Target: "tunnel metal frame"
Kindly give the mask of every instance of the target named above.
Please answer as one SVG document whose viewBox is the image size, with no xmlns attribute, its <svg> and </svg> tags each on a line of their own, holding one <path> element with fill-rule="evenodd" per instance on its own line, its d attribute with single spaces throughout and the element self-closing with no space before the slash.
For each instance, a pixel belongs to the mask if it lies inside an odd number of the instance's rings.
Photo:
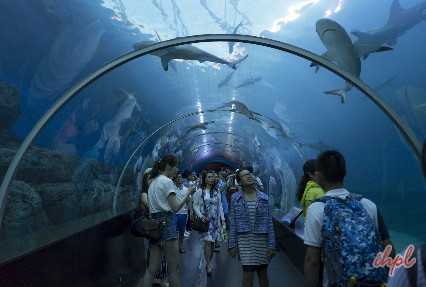
<svg viewBox="0 0 426 287">
<path fill-rule="evenodd" d="M 203 42 L 240 42 L 264 46 L 286 52 L 300 57 L 319 65 L 323 67 L 349 82 L 369 98 L 386 114 L 404 136 L 416 154 L 419 159 L 421 159 L 422 144 L 406 122 L 380 95 L 367 85 L 360 79 L 341 67 L 314 53 L 292 45 L 278 41 L 254 36 L 231 34 L 205 34 L 172 39 L 154 44 L 150 46 L 131 52 L 116 59 L 105 65 L 87 76 L 70 89 L 56 102 L 51 107 L 42 117 L 37 123 L 25 139 L 15 155 L 6 173 L 0 189 L 0 228 L 2 222 L 6 201 L 8 195 L 16 175 L 22 164 L 23 158 L 27 153 L 30 147 L 41 132 L 55 115 L 72 99 L 81 91 L 89 85 L 104 75 L 118 67 L 132 60 L 147 54 L 167 48 L 188 44 Z"/>
</svg>

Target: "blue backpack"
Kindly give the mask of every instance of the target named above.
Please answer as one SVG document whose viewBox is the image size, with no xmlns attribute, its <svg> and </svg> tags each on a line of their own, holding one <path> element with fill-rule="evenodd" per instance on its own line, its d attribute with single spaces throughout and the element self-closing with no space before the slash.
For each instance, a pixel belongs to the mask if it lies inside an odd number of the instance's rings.
<svg viewBox="0 0 426 287">
<path fill-rule="evenodd" d="M 324 212 L 324 224 L 322 230 L 322 237 L 323 241 L 322 252 L 322 258 L 326 271 L 326 275 L 332 287 L 337 287 L 346 286 L 347 282 L 351 282 L 353 286 L 379 286 L 387 280 L 387 271 L 385 267 L 375 268 L 373 263 L 378 253 L 383 251 L 380 234 L 373 221 L 360 202 L 362 195 L 359 195 L 350 193 L 346 198 L 324 196 L 316 199 L 311 203 L 320 202 L 325 203 Z"/>
</svg>

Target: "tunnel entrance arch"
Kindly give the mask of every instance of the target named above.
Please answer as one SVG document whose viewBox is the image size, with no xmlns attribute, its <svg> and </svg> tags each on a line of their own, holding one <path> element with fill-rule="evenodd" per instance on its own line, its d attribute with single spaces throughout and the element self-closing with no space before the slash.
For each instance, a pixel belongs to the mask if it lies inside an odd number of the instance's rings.
<svg viewBox="0 0 426 287">
<path fill-rule="evenodd" d="M 214 34 L 210 35 L 202 35 L 179 38 L 157 43 L 142 49 L 131 52 L 109 63 L 87 76 L 65 93 L 43 116 L 28 135 L 17 152 L 8 169 L 0 188 L 0 228 L 2 220 L 7 198 L 14 179 L 28 150 L 40 133 L 57 113 L 72 99 L 81 91 L 89 85 L 104 75 L 118 67 L 128 62 L 147 54 L 167 48 L 188 44 L 202 42 L 216 42 L 220 41 L 229 42 L 242 42 L 264 46 L 287 52 L 305 59 L 321 66 L 329 70 L 350 83 L 357 88 L 375 103 L 390 119 L 404 136 L 416 154 L 419 159 L 421 159 L 422 144 L 406 122 L 380 95 L 358 78 L 354 76 L 344 69 L 337 65 L 316 54 L 295 46 L 274 40 L 244 35 L 228 34 Z"/>
</svg>

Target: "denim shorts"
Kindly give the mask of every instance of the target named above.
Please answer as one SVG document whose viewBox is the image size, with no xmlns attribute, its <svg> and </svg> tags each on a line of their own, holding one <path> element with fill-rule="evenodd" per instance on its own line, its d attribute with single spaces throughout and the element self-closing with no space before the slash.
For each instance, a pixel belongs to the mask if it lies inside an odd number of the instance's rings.
<svg viewBox="0 0 426 287">
<path fill-rule="evenodd" d="M 174 214 L 176 227 L 176 233 L 179 229 L 179 234 L 182 235 L 184 235 L 186 229 L 187 219 L 187 214 Z"/>
<path fill-rule="evenodd" d="M 168 212 L 163 212 L 155 213 L 151 214 L 152 218 L 158 220 L 162 222 L 165 220 L 167 215 L 168 215 L 166 223 L 163 229 L 161 238 L 157 241 L 150 239 L 149 242 L 151 244 L 161 245 L 166 241 L 177 238 L 176 228 L 174 214 L 170 211 Z"/>
</svg>

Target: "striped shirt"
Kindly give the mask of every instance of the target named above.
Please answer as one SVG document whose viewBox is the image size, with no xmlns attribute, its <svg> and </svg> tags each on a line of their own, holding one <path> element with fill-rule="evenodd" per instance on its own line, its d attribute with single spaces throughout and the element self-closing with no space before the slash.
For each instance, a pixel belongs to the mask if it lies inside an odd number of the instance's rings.
<svg viewBox="0 0 426 287">
<path fill-rule="evenodd" d="M 254 228 L 256 207 L 256 199 L 251 201 L 247 200 L 248 207 L 252 231 L 247 233 L 238 233 L 238 247 L 239 255 L 241 259 L 243 265 L 257 265 L 268 264 L 269 260 L 268 255 L 267 257 L 268 235 L 266 234 L 256 234 L 253 232 Z"/>
<path fill-rule="evenodd" d="M 410 283 L 407 268 L 406 269 L 404 265 L 395 268 L 395 272 L 393 276 L 388 278 L 387 286 L 390 287 L 413 287 Z M 423 264 L 421 256 L 420 247 L 417 253 L 417 286 L 426 286 L 426 279 L 425 270 L 423 270 Z M 407 250 L 404 251 L 404 256 L 403 256 L 405 259 L 405 254 Z"/>
</svg>

